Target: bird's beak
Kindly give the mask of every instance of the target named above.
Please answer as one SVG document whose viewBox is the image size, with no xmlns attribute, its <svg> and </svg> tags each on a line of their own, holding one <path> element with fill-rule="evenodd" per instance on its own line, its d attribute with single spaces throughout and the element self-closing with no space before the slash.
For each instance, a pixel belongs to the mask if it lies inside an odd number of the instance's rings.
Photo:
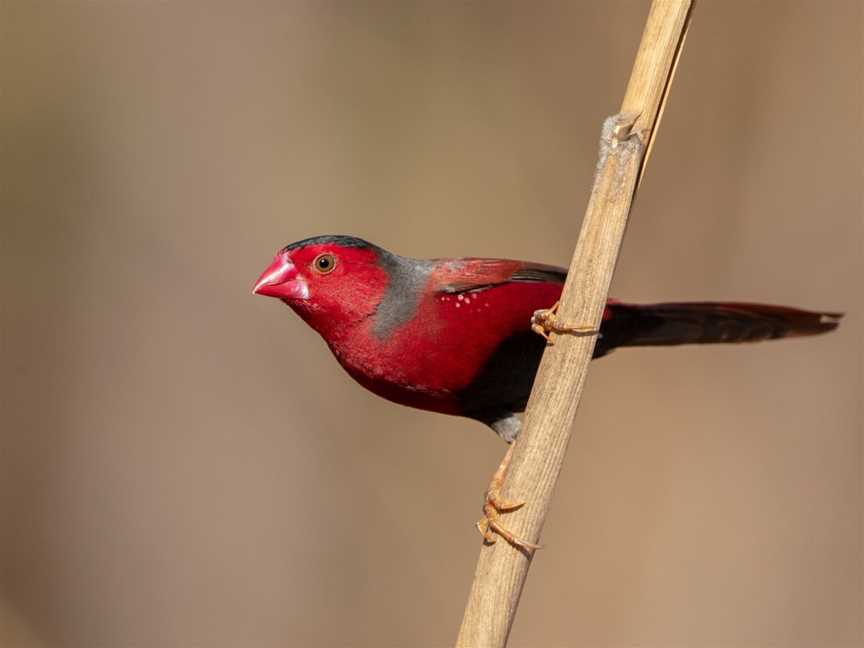
<svg viewBox="0 0 864 648">
<path fill-rule="evenodd" d="M 289 300 L 304 300 L 309 298 L 308 284 L 298 273 L 288 254 L 283 252 L 278 254 L 261 275 L 255 284 L 252 291 L 255 294 Z"/>
</svg>

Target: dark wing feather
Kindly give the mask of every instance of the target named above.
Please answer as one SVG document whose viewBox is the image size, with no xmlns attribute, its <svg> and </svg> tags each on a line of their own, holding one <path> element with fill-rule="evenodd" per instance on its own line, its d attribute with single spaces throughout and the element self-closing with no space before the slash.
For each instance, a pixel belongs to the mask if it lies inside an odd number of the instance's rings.
<svg viewBox="0 0 864 648">
<path fill-rule="evenodd" d="M 567 276 L 567 271 L 563 268 L 537 264 L 525 264 L 521 269 L 516 271 L 510 278 L 510 281 L 519 282 L 546 282 L 563 284 Z"/>
</svg>

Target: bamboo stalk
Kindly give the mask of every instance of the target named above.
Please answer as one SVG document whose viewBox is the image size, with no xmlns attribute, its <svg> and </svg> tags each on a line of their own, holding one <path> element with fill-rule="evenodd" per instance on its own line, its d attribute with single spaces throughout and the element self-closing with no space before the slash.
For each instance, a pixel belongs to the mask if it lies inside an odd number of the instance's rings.
<svg viewBox="0 0 864 648">
<path fill-rule="evenodd" d="M 558 316 L 562 323 L 599 327 L 634 196 L 650 152 L 686 33 L 693 0 L 653 0 L 619 115 L 608 118 L 603 125 L 598 163 L 594 184 L 561 299 Z M 503 499 L 527 502 L 522 509 L 505 515 L 502 521 L 516 536 L 534 544 L 538 542 L 569 441 L 572 423 L 579 403 L 596 338 L 552 334 L 556 343 L 544 352 L 505 483 Z M 457 648 L 492 648 L 505 647 L 534 553 L 521 551 L 501 540 L 482 548 L 457 642 Z"/>
</svg>

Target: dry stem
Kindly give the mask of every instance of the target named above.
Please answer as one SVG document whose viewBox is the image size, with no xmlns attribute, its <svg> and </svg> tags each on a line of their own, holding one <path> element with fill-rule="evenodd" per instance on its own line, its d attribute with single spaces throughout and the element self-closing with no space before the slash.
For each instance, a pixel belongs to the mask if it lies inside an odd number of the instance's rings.
<svg viewBox="0 0 864 648">
<path fill-rule="evenodd" d="M 625 230 L 632 201 L 652 145 L 684 39 L 692 4 L 691 0 L 653 0 L 620 113 L 604 122 L 596 177 L 560 303 L 559 316 L 562 323 L 598 328 Z M 596 338 L 557 335 L 555 345 L 547 348 L 540 366 L 505 485 L 504 499 L 528 502 L 520 511 L 506 515 L 506 525 L 516 536 L 537 544 L 567 448 L 571 430 Z M 482 548 L 457 643 L 458 648 L 505 647 L 532 557 L 503 541 Z"/>
</svg>

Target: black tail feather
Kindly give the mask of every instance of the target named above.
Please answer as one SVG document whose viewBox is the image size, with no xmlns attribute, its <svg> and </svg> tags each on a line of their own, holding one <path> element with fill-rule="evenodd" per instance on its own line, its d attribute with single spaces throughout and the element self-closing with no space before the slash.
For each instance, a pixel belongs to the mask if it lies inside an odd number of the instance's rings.
<svg viewBox="0 0 864 648">
<path fill-rule="evenodd" d="M 754 342 L 773 339 L 821 334 L 836 329 L 843 313 L 814 312 L 789 307 L 748 303 L 718 302 L 694 302 L 690 303 L 667 303 L 644 305 L 614 303 L 609 305 L 595 353 L 598 357 L 620 346 L 660 346 L 692 344 Z"/>
</svg>

